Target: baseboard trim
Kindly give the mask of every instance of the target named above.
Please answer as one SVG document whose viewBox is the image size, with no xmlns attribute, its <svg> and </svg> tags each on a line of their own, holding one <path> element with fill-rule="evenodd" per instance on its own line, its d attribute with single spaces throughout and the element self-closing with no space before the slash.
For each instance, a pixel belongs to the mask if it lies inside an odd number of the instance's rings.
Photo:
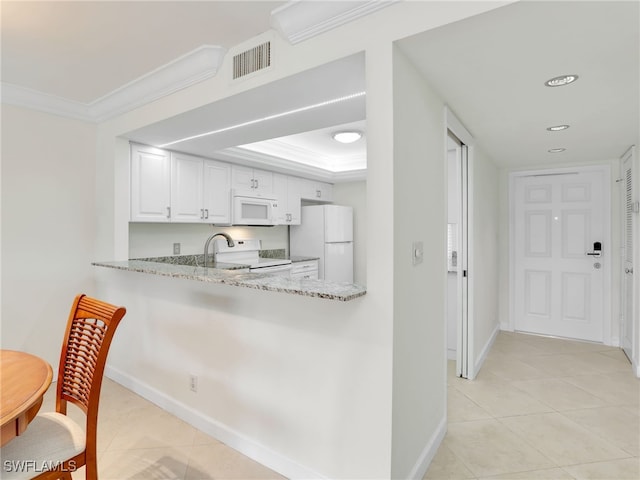
<svg viewBox="0 0 640 480">
<path fill-rule="evenodd" d="M 225 424 L 205 415 L 117 368 L 107 365 L 105 371 L 105 376 L 116 382 L 205 433 L 263 465 L 290 479 L 326 479 L 322 475 L 284 456 L 249 438 Z"/>
<path fill-rule="evenodd" d="M 433 435 L 432 435 L 413 468 L 408 478 L 420 480 L 424 477 L 446 434 L 447 430 L 447 420 L 445 415 L 441 420 Z"/>
<path fill-rule="evenodd" d="M 469 379 L 473 381 L 477 375 L 485 361 L 487 356 L 491 349 L 495 341 L 500 330 L 500 325 L 497 323 L 489 339 L 485 345 L 477 359 L 474 363 L 473 368 L 473 372 L 470 372 Z"/>
</svg>

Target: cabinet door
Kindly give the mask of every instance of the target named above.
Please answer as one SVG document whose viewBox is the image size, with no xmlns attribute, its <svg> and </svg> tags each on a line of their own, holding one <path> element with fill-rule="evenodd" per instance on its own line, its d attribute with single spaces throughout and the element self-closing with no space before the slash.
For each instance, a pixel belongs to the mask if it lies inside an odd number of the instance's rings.
<svg viewBox="0 0 640 480">
<path fill-rule="evenodd" d="M 248 167 L 237 165 L 232 165 L 232 179 L 231 181 L 233 189 L 245 191 L 253 191 L 255 183 L 253 176 L 253 169 Z"/>
<path fill-rule="evenodd" d="M 255 185 L 254 189 L 257 193 L 262 194 L 268 194 L 273 193 L 273 173 L 268 171 L 258 169 L 254 169 L 253 172 L 254 185 Z"/>
<path fill-rule="evenodd" d="M 277 225 L 288 224 L 289 213 L 288 208 L 288 176 L 274 172 L 273 177 L 273 192 L 272 192 L 278 201 L 273 213 L 274 217 L 274 223 Z"/>
<path fill-rule="evenodd" d="M 171 165 L 169 152 L 157 148 L 138 145 L 131 145 L 131 221 L 140 222 L 166 222 L 170 221 Z"/>
<path fill-rule="evenodd" d="M 200 223 L 203 219 L 203 159 L 184 154 L 176 153 L 171 153 L 171 222 Z"/>
<path fill-rule="evenodd" d="M 302 199 L 301 194 L 301 188 L 300 183 L 301 179 L 297 177 L 289 176 L 287 184 L 288 200 L 287 211 L 289 215 L 288 220 L 288 224 L 293 225 L 300 225 L 301 219 L 301 203 Z"/>
<path fill-rule="evenodd" d="M 204 160 L 204 223 L 228 224 L 231 222 L 231 165 L 226 163 L 209 160 Z"/>
<path fill-rule="evenodd" d="M 316 199 L 325 202 L 329 202 L 333 200 L 333 185 L 328 183 L 322 182 L 318 182 L 316 186 Z"/>
</svg>

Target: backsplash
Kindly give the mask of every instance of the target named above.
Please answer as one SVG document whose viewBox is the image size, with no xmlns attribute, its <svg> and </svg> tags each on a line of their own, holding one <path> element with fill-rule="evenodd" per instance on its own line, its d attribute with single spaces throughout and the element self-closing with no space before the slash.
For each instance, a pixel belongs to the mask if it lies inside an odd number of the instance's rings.
<svg viewBox="0 0 640 480">
<path fill-rule="evenodd" d="M 259 253 L 259 257 L 264 258 L 286 258 L 286 250 L 284 249 L 270 249 L 266 250 L 260 250 Z"/>
<path fill-rule="evenodd" d="M 205 224 L 187 224 L 169 223 L 165 224 L 143 223 L 131 223 L 129 225 L 129 253 L 128 258 L 140 258 L 173 256 L 173 243 L 180 243 L 180 255 L 190 255 L 203 254 L 204 243 L 210 235 L 220 232 L 228 233 L 233 239 L 260 239 L 263 249 L 268 250 L 273 249 L 286 250 L 288 246 L 288 226 L 260 227 L 215 227 Z"/>
</svg>

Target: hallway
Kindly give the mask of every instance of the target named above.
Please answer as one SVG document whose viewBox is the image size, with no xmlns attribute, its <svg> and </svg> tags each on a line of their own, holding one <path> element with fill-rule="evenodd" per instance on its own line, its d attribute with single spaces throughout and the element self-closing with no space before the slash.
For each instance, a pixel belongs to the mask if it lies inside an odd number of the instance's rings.
<svg viewBox="0 0 640 480">
<path fill-rule="evenodd" d="M 615 480 L 640 478 L 640 380 L 634 377 L 629 364 L 620 349 L 592 344 L 506 332 L 500 332 L 487 359 L 476 380 L 470 381 L 455 377 L 455 362 L 449 361 L 448 392 L 448 432 L 424 479 L 588 479 Z"/>
</svg>

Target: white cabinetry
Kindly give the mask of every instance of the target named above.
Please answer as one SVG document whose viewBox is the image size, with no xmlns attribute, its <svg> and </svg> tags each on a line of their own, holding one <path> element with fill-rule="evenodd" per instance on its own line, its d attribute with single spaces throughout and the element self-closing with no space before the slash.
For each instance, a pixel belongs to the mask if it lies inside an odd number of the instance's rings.
<svg viewBox="0 0 640 480">
<path fill-rule="evenodd" d="M 327 183 L 204 158 L 131 143 L 131 222 L 161 222 L 231 224 L 231 189 L 250 193 L 255 196 L 274 197 L 279 201 L 274 216 L 274 225 L 301 225 L 301 201 L 305 200 L 323 203 L 332 201 L 332 185 Z"/>
<path fill-rule="evenodd" d="M 306 279 L 318 279 L 318 260 L 309 260 L 311 261 L 296 262 L 292 263 L 291 274 L 291 278 Z"/>
<path fill-rule="evenodd" d="M 323 182 L 305 179 L 299 179 L 300 183 L 300 187 L 301 199 L 310 200 L 321 202 L 332 202 L 333 188 L 332 184 Z"/>
<path fill-rule="evenodd" d="M 237 190 L 248 191 L 259 194 L 268 194 L 273 193 L 273 173 L 268 171 L 237 165 L 232 165 L 232 188 Z"/>
<path fill-rule="evenodd" d="M 276 210 L 275 217 L 276 224 L 295 225 L 299 225 L 301 217 L 301 200 L 299 188 L 299 178 L 276 173 L 273 173 L 273 192 L 278 201 L 278 206 Z"/>
<path fill-rule="evenodd" d="M 226 224 L 230 223 L 230 194 L 231 168 L 230 164 L 179 153 L 165 151 L 157 148 L 132 144 L 131 149 L 131 221 L 143 222 L 209 223 Z"/>
<path fill-rule="evenodd" d="M 171 221 L 175 222 L 196 223 L 215 223 L 219 224 L 230 223 L 230 164 L 179 153 L 171 153 Z"/>
<path fill-rule="evenodd" d="M 188 155 L 177 153 L 171 153 L 171 221 L 175 222 L 198 223 L 203 219 L 203 189 L 204 185 L 203 178 L 203 159 Z"/>
<path fill-rule="evenodd" d="M 171 161 L 169 152 L 157 148 L 131 144 L 131 221 L 144 222 L 169 222 L 171 218 L 171 205 L 170 201 L 171 183 Z"/>
<path fill-rule="evenodd" d="M 205 158 L 203 167 L 204 173 L 204 196 L 203 200 L 204 214 L 204 222 L 208 223 L 227 224 L 231 224 L 231 165 L 227 163 L 206 159 Z"/>
</svg>

